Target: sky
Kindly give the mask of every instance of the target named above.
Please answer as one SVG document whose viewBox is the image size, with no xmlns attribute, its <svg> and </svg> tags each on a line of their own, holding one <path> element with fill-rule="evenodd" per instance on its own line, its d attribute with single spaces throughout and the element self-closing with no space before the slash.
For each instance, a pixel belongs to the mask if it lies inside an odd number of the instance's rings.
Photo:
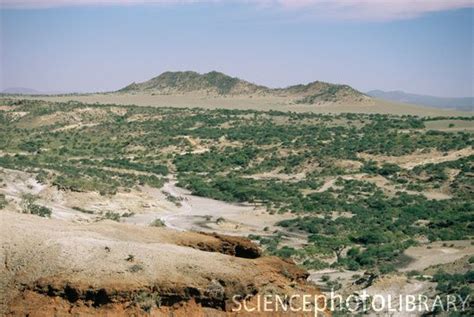
<svg viewBox="0 0 474 317">
<path fill-rule="evenodd" d="M 12 87 L 25 87 L 44 92 L 91 92 L 116 90 L 132 82 L 145 81 L 165 71 L 192 70 L 202 73 L 215 70 L 256 83 L 274 87 L 281 87 L 318 80 L 348 84 L 362 91 L 381 89 L 450 97 L 474 96 L 474 39 L 473 35 L 474 0 L 253 0 L 75 0 L 0 0 L 0 90 Z"/>
</svg>

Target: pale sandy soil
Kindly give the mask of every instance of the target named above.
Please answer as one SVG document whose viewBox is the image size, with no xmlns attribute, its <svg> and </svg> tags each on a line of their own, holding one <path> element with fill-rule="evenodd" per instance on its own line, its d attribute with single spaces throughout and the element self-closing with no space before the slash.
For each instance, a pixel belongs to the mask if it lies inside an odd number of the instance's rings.
<svg viewBox="0 0 474 317">
<path fill-rule="evenodd" d="M 389 163 L 396 164 L 403 168 L 408 169 L 412 169 L 417 166 L 421 165 L 425 165 L 430 163 L 437 164 L 439 163 L 457 160 L 461 158 L 469 156 L 474 154 L 474 150 L 471 146 L 470 147 L 455 151 L 443 152 L 437 150 L 433 150 L 429 152 L 419 152 L 408 155 L 398 156 L 393 156 L 375 155 L 364 153 L 357 153 L 358 157 L 363 158 L 367 160 L 373 160 L 379 163 Z"/>
<path fill-rule="evenodd" d="M 471 241 L 439 241 L 416 247 L 411 247 L 405 250 L 404 254 L 413 260 L 406 266 L 398 270 L 402 272 L 406 272 L 414 270 L 421 271 L 433 265 L 450 263 L 462 258 L 467 255 L 474 255 L 474 247 L 471 243 Z M 451 245 L 455 245 L 452 248 Z"/>
<path fill-rule="evenodd" d="M 390 299 L 390 307 L 397 309 L 401 306 L 401 311 L 397 311 L 393 312 L 389 311 L 388 303 L 385 304 L 386 309 L 381 311 L 377 316 L 391 316 L 395 317 L 418 316 L 422 315 L 421 312 L 415 312 L 411 313 L 404 310 L 404 301 L 400 302 L 400 295 L 406 296 L 407 295 L 413 295 L 417 298 L 421 294 L 425 294 L 433 291 L 437 284 L 427 281 L 420 281 L 413 279 L 408 279 L 407 277 L 398 275 L 388 275 L 390 276 L 385 276 L 378 279 L 369 287 L 365 290 L 369 296 L 377 300 L 374 296 L 378 294 L 384 296 L 386 300 Z M 379 299 L 376 307 L 381 307 Z M 370 316 L 376 316 L 373 312 Z M 416 300 L 417 304 L 418 300 Z"/>
<path fill-rule="evenodd" d="M 37 203 L 52 209 L 52 218 L 82 223 L 101 221 L 106 212 L 113 212 L 121 215 L 133 213 L 132 217 L 121 217 L 121 222 L 142 226 L 149 226 L 155 219 L 161 219 L 167 227 L 180 231 L 197 231 L 214 232 L 240 236 L 246 236 L 250 234 L 268 235 L 279 228 L 274 225 L 279 221 L 292 218 L 294 214 L 269 214 L 264 208 L 246 204 L 231 204 L 216 200 L 191 195 L 189 191 L 175 186 L 175 181 L 167 182 L 162 189 L 153 188 L 146 186 L 133 189 L 128 192 L 119 191 L 115 196 L 103 196 L 95 192 L 79 192 L 61 191 L 53 187 L 38 183 L 32 174 L 13 170 L 1 169 L 0 173 L 4 186 L 0 187 L 0 193 L 5 194 L 7 199 L 11 202 L 6 208 L 12 211 L 21 212 L 21 196 L 25 193 L 30 193 L 39 196 Z M 286 242 L 293 245 L 302 245 L 306 240 L 306 236 L 290 234 Z M 164 192 L 181 200 L 179 206 L 168 201 Z M 94 213 L 90 214 L 79 211 L 73 208 L 78 207 Z"/>
<path fill-rule="evenodd" d="M 269 172 L 266 172 L 249 175 L 244 175 L 243 178 L 248 178 L 258 180 L 265 180 L 274 179 L 286 181 L 298 181 L 302 180 L 306 177 L 306 173 L 301 173 L 289 174 L 281 173 L 277 171 L 273 171 Z"/>
<path fill-rule="evenodd" d="M 376 307 L 381 307 L 376 296 L 383 296 L 385 301 L 385 309 L 377 313 L 372 310 L 360 315 L 369 316 L 392 316 L 397 317 L 418 316 L 422 316 L 422 310 L 419 312 L 410 313 L 403 309 L 405 304 L 399 301 L 402 295 L 402 300 L 408 295 L 415 295 L 415 302 L 418 303 L 417 299 L 419 295 L 433 293 L 437 284 L 429 281 L 419 281 L 415 279 L 410 279 L 403 275 L 388 275 L 380 277 L 375 277 L 372 283 L 368 287 L 363 283 L 358 285 L 359 279 L 367 278 L 364 271 L 341 271 L 329 269 L 319 271 L 312 271 L 310 275 L 309 280 L 313 281 L 321 290 L 326 296 L 330 296 L 331 290 L 322 279 L 323 276 L 329 276 L 330 281 L 336 281 L 342 285 L 342 289 L 334 292 L 337 294 L 343 294 L 344 299 L 350 295 L 363 297 L 368 296 L 377 302 Z M 390 307 L 401 311 L 388 311 L 388 301 L 390 301 Z M 336 308 L 338 303 L 336 298 L 335 302 Z M 355 303 L 354 305 L 350 307 L 355 307 Z"/>
<path fill-rule="evenodd" d="M 245 236 L 253 234 L 267 235 L 277 229 L 282 229 L 275 226 L 276 222 L 294 217 L 294 215 L 289 213 L 283 214 L 270 214 L 264 208 L 255 206 L 248 204 L 231 204 L 216 200 L 191 195 L 189 191 L 175 186 L 174 182 L 167 182 L 162 189 L 158 190 L 151 188 L 143 188 L 143 192 L 153 197 L 159 197 L 162 190 L 180 199 L 180 206 L 173 205 L 157 212 L 152 212 L 137 214 L 131 217 L 123 219 L 125 222 L 136 224 L 147 224 L 155 219 L 159 218 L 164 221 L 167 227 L 177 230 L 214 232 L 232 235 Z M 297 237 L 293 237 L 298 240 L 296 243 L 302 243 L 306 240 L 305 236 Z M 263 230 L 268 227 L 267 231 Z"/>
<path fill-rule="evenodd" d="M 364 113 L 407 114 L 423 116 L 472 116 L 472 112 L 463 112 L 451 110 L 444 110 L 397 103 L 373 99 L 362 104 L 349 105 L 345 104 L 330 103 L 321 105 L 312 105 L 292 104 L 291 99 L 287 97 L 265 96 L 245 97 L 247 96 L 217 97 L 210 97 L 200 94 L 176 95 L 160 95 L 142 94 L 110 93 L 108 94 L 93 94 L 70 96 L 22 96 L 17 98 L 26 99 L 36 99 L 52 101 L 66 101 L 73 100 L 88 103 L 149 106 L 170 107 L 199 107 L 213 109 L 219 108 L 232 109 L 249 109 L 266 111 L 270 110 L 283 111 L 308 112 L 323 113 L 341 113 L 345 112 Z"/>
<path fill-rule="evenodd" d="M 337 281 L 343 285 L 342 288 L 344 289 L 348 287 L 357 279 L 352 276 L 356 275 L 361 276 L 364 274 L 364 271 L 355 271 L 341 270 L 343 271 L 332 269 L 323 269 L 325 270 L 314 271 L 314 270 L 310 271 L 310 275 L 307 279 L 313 282 L 324 292 L 330 292 L 330 289 L 327 289 L 326 283 L 322 279 L 323 276 L 329 276 L 332 281 Z"/>
<path fill-rule="evenodd" d="M 54 113 L 35 117 L 31 120 L 19 124 L 19 127 L 30 128 L 37 127 L 59 123 L 68 123 L 71 128 L 77 128 L 83 125 L 87 125 L 89 124 L 96 125 L 108 118 L 109 112 L 108 114 L 107 110 L 94 108 L 88 107 L 71 110 L 73 111 L 63 112 L 59 111 Z M 111 107 L 109 110 L 116 114 L 125 114 L 127 110 L 122 107 Z"/>
<path fill-rule="evenodd" d="M 85 124 L 80 123 L 76 124 L 72 124 L 59 128 L 52 130 L 52 132 L 57 132 L 70 130 L 83 128 L 84 127 L 92 127 L 98 125 L 98 123 L 93 123 Z"/>
<path fill-rule="evenodd" d="M 358 174 L 335 176 L 326 178 L 325 182 L 321 187 L 316 190 L 309 190 L 305 191 L 305 194 L 308 194 L 312 192 L 318 192 L 320 193 L 326 191 L 331 188 L 337 188 L 336 181 L 339 177 L 346 180 L 359 180 L 369 182 L 375 184 L 379 188 L 383 190 L 386 194 L 390 195 L 394 195 L 398 192 L 405 192 L 412 195 L 422 195 L 429 199 L 438 200 L 449 199 L 452 197 L 447 194 L 440 191 L 434 191 L 434 190 L 418 192 L 404 189 L 402 188 L 398 188 L 389 181 L 389 180 L 382 176 L 378 175 L 374 176 L 363 173 L 358 173 Z"/>
<path fill-rule="evenodd" d="M 79 223 L 88 223 L 103 221 L 104 216 L 108 211 L 121 215 L 134 213 L 130 216 L 121 218 L 121 222 L 142 226 L 149 226 L 155 219 L 161 219 L 167 227 L 180 231 L 198 231 L 223 233 L 237 236 L 260 235 L 268 235 L 276 230 L 285 231 L 275 225 L 279 221 L 293 218 L 294 214 L 270 214 L 264 208 L 247 204 L 231 204 L 216 200 L 191 195 L 189 191 L 175 186 L 175 181 L 167 182 L 162 189 L 151 188 L 147 186 L 125 192 L 121 191 L 112 196 L 103 196 L 95 192 L 80 192 L 60 191 L 54 187 L 43 185 L 37 182 L 32 174 L 13 170 L 1 169 L 0 176 L 3 180 L 3 185 L 0 190 L 10 202 L 6 209 L 18 212 L 22 211 L 21 200 L 22 194 L 29 193 L 38 196 L 37 203 L 52 209 L 52 218 Z M 286 232 L 281 245 L 300 247 L 306 243 L 306 235 Z M 181 200 L 179 206 L 167 200 L 164 192 Z M 92 213 L 86 213 L 78 210 L 73 207 L 79 207 Z"/>
<path fill-rule="evenodd" d="M 313 281 L 321 290 L 326 296 L 330 296 L 331 290 L 322 279 L 323 276 L 329 276 L 330 281 L 336 281 L 342 285 L 342 289 L 334 292 L 337 294 L 343 294 L 345 299 L 350 295 L 370 296 L 372 299 L 377 300 L 376 296 L 383 296 L 386 301 L 385 305 L 385 309 L 376 314 L 373 310 L 363 315 L 372 316 L 394 316 L 398 317 L 415 316 L 420 316 L 422 312 L 416 312 L 411 314 L 404 310 L 403 302 L 400 304 L 400 296 L 414 295 L 416 296 L 433 292 L 437 284 L 429 281 L 421 281 L 414 279 L 410 279 L 403 275 L 398 274 L 375 277 L 372 283 L 367 288 L 365 284 L 358 285 L 356 282 L 362 277 L 364 277 L 364 271 L 342 271 L 329 269 L 318 271 L 312 271 L 310 275 L 309 280 Z M 401 306 L 400 311 L 392 312 L 388 312 L 388 301 L 390 301 L 390 307 L 398 309 Z M 380 303 L 376 306 L 380 308 Z"/>
<path fill-rule="evenodd" d="M 281 293 L 302 291 L 306 273 L 291 264 L 276 258 L 245 259 L 237 254 L 239 248 L 218 237 L 189 232 L 188 230 L 215 232 L 226 232 L 233 235 L 244 236 L 250 233 L 264 233 L 263 228 L 268 226 L 272 229 L 275 222 L 282 219 L 288 219 L 289 215 L 272 215 L 251 206 L 231 204 L 193 196 L 170 181 L 161 189 L 143 187 L 109 197 L 93 193 L 83 193 L 60 191 L 52 187 L 38 183 L 30 173 L 0 169 L 1 182 L 0 193 L 4 193 L 9 204 L 0 213 L 0 239 L 2 251 L 0 255 L 0 314 L 6 311 L 9 316 L 27 315 L 36 316 L 62 315 L 66 311 L 92 315 L 100 313 L 81 299 L 69 309 L 70 303 L 61 298 L 68 289 L 83 294 L 105 290 L 109 296 L 119 296 L 112 304 L 99 307 L 102 315 L 120 316 L 143 315 L 142 311 L 129 303 L 141 289 L 148 294 L 166 295 L 188 307 L 190 297 L 221 296 L 208 294 L 207 288 L 218 286 L 219 291 L 243 293 L 252 292 L 255 286 L 264 294 L 268 291 Z M 38 195 L 37 204 L 52 208 L 52 220 L 22 213 L 21 198 L 25 193 Z M 135 212 L 132 217 L 122 217 L 120 222 L 102 219 L 105 211 L 112 211 L 120 214 Z M 180 207 L 169 201 L 164 193 L 183 198 Z M 149 227 L 152 221 L 160 218 L 166 223 L 166 228 Z M 257 249 L 253 245 L 235 236 L 236 242 L 247 248 Z M 167 316 L 170 309 L 166 304 L 161 313 L 153 316 Z M 45 294 L 42 289 L 55 289 L 58 295 Z M 86 213 L 74 210 L 75 205 L 94 213 Z M 292 241 L 306 241 L 306 236 L 295 236 Z M 175 316 L 187 316 L 194 314 L 188 311 Z M 235 257 L 228 253 L 233 247 L 236 253 Z M 214 313 L 208 316 L 220 316 L 219 310 Z M 215 222 L 220 217 L 225 217 L 224 221 Z M 316 291 L 311 285 L 306 291 Z M 199 314 L 202 308 L 194 307 Z M 199 294 L 189 295 L 190 290 Z M 298 275 L 299 283 L 292 274 Z M 301 287 L 293 287 L 302 282 Z"/>
<path fill-rule="evenodd" d="M 172 303 L 162 302 L 161 307 L 152 302 L 153 316 L 175 316 L 169 311 L 185 309 L 192 299 L 210 299 L 213 310 L 209 316 L 232 316 L 222 312 L 220 301 L 231 298 L 235 294 L 249 294 L 255 291 L 262 294 L 272 291 L 280 294 L 317 293 L 316 289 L 304 282 L 305 273 L 291 264 L 274 257 L 244 258 L 227 254 L 229 243 L 217 237 L 194 233 L 181 233 L 167 228 L 146 228 L 106 221 L 93 224 L 78 224 L 56 219 L 49 219 L 2 210 L 0 214 L 0 240 L 2 245 L 0 273 L 0 314 L 10 316 L 64 316 L 68 315 L 89 316 L 149 316 L 139 309 L 142 302 L 137 298 L 137 294 L 157 295 L 161 300 L 170 299 Z M 176 316 L 191 316 L 202 313 L 202 308 L 197 307 L 195 312 L 182 312 Z M 248 242 L 236 240 L 239 245 L 252 247 Z M 171 307 L 175 301 L 181 305 Z"/>
<path fill-rule="evenodd" d="M 429 121 L 425 122 L 426 129 L 431 130 L 437 130 L 450 132 L 461 131 L 474 131 L 474 123 L 473 121 L 465 120 L 458 120 L 455 119 L 451 120 L 441 120 Z M 455 125 L 451 127 L 450 128 L 450 124 Z"/>
</svg>

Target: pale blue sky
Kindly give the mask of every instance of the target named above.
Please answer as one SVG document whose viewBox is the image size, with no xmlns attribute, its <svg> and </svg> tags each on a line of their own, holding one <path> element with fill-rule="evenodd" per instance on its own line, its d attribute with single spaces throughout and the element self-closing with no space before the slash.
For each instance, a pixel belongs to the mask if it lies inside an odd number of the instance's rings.
<svg viewBox="0 0 474 317">
<path fill-rule="evenodd" d="M 69 6 L 57 5 L 54 0 L 41 0 L 37 6 L 29 5 L 28 0 L 20 1 L 1 0 L 1 66 L 0 90 L 10 87 L 26 87 L 41 91 L 84 92 L 114 90 L 122 87 L 133 81 L 143 81 L 169 70 L 195 70 L 201 72 L 216 70 L 254 82 L 275 87 L 320 80 L 337 83 L 345 83 L 363 91 L 374 89 L 395 90 L 442 96 L 473 96 L 473 8 L 465 5 L 458 7 L 438 7 L 431 9 L 387 6 L 366 8 L 317 6 L 309 0 L 300 0 L 300 6 L 293 6 L 295 2 L 280 0 L 277 5 L 270 1 L 227 1 L 163 4 L 96 5 L 93 0 L 83 0 L 84 4 Z"/>
</svg>

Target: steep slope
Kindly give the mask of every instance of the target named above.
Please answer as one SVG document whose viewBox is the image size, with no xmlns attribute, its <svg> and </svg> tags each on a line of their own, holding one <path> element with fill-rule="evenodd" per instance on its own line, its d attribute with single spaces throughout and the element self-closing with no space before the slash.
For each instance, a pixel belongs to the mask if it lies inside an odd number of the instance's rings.
<svg viewBox="0 0 474 317">
<path fill-rule="evenodd" d="M 318 294 L 318 290 L 306 282 L 307 273 L 292 263 L 275 257 L 260 256 L 257 246 L 244 238 L 175 231 L 163 228 L 139 227 L 109 222 L 85 225 L 5 211 L 1 212 L 2 230 L 0 240 L 2 245 L 0 275 L 0 315 L 5 316 L 223 316 L 234 316 L 231 310 L 235 307 L 234 296 L 247 299 L 251 306 L 257 295 L 273 292 L 284 295 Z M 274 316 L 272 311 L 261 316 Z"/>
</svg>

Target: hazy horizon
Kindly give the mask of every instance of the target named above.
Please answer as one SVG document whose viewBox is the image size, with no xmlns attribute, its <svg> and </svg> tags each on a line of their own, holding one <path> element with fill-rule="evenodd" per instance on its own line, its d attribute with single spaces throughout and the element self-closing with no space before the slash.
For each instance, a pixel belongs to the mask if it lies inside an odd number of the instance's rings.
<svg viewBox="0 0 474 317">
<path fill-rule="evenodd" d="M 0 91 L 1 92 L 11 93 L 30 94 L 52 94 L 50 95 L 59 94 L 69 94 L 80 93 L 78 94 L 87 93 L 102 93 L 113 92 L 124 88 L 124 86 L 118 87 L 116 89 L 100 91 L 40 91 L 36 89 L 29 87 L 23 87 L 18 86 L 14 87 L 7 87 Z M 373 92 L 379 91 L 385 93 L 400 93 L 412 95 L 416 95 L 429 97 L 461 99 L 466 98 L 474 98 L 474 96 L 453 96 L 449 97 L 436 95 L 418 94 L 417 92 L 406 91 L 394 89 L 392 90 L 384 90 L 375 88 L 373 89 L 369 89 L 361 92 L 365 94 L 369 94 Z M 286 88 L 290 86 L 267 86 L 265 87 L 273 89 L 276 88 Z M 12 90 L 30 90 L 30 92 L 9 92 Z M 310 82 L 302 82 L 299 84 L 307 84 Z M 159 73 L 158 75 L 148 79 L 149 80 L 160 75 Z M 251 82 L 251 83 L 259 85 L 259 83 L 255 82 Z M 249 81 L 244 78 L 238 78 L 247 81 Z M 215 70 L 210 70 L 219 72 L 221 71 Z M 172 70 L 165 72 L 173 72 Z M 345 84 L 343 83 L 335 83 L 338 84 Z M 193 71 L 192 69 L 188 71 Z M 230 74 L 225 74 L 230 76 Z M 133 83 L 134 81 L 129 82 Z"/>
</svg>

